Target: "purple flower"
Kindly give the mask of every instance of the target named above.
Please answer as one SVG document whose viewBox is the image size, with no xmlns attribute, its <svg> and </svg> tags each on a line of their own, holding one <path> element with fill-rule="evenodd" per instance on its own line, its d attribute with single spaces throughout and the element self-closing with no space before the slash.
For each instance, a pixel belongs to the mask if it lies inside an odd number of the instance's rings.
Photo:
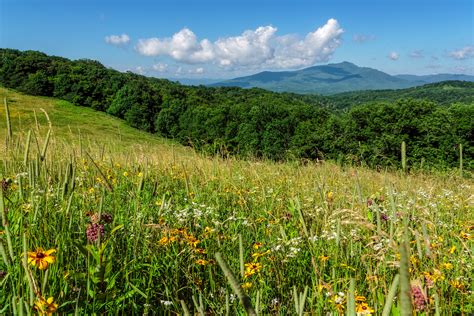
<svg viewBox="0 0 474 316">
<path fill-rule="evenodd" d="M 416 310 L 419 311 L 423 310 L 425 308 L 426 300 L 425 296 L 420 286 L 415 285 L 411 287 L 411 290 L 413 299 L 413 303 Z"/>
<path fill-rule="evenodd" d="M 101 239 L 104 235 L 104 225 L 102 224 L 92 223 L 87 226 L 86 233 L 87 239 L 91 242 L 92 242 L 96 241 L 99 237 L 100 234 Z"/>
</svg>

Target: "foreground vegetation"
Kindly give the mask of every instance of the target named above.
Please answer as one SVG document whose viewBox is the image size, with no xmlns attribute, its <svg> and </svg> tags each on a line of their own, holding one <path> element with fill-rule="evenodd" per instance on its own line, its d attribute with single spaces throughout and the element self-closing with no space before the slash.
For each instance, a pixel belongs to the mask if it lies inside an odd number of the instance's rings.
<svg viewBox="0 0 474 316">
<path fill-rule="evenodd" d="M 0 125 L 2 163 L 0 167 L 2 225 L 0 229 L 0 314 L 144 314 L 205 313 L 218 314 L 241 314 L 245 310 L 222 268 L 219 253 L 232 271 L 248 311 L 260 314 L 409 315 L 412 310 L 419 315 L 448 314 L 468 315 L 474 311 L 471 273 L 473 258 L 473 185 L 471 180 L 459 177 L 457 171 L 442 175 L 389 173 L 348 166 L 342 167 L 329 162 L 300 164 L 295 162 L 245 161 L 232 158 L 207 157 L 130 128 L 114 118 L 49 98 L 34 98 L 2 89 L 1 94 L 9 100 L 11 137 L 2 107 Z"/>
<path fill-rule="evenodd" d="M 122 73 L 105 67 L 96 61 L 86 60 L 73 61 L 32 51 L 21 52 L 9 49 L 0 49 L 0 84 L 29 94 L 58 97 L 79 106 L 83 106 L 102 111 L 125 120 L 130 126 L 168 138 L 210 154 L 233 155 L 281 160 L 290 159 L 333 160 L 350 164 L 354 163 L 377 167 L 398 167 L 400 159 L 400 144 L 404 141 L 407 145 L 407 161 L 410 169 L 453 168 L 459 166 L 460 148 L 464 147 L 464 164 L 466 169 L 474 169 L 474 94 L 474 83 L 450 82 L 400 91 L 364 92 L 333 97 L 307 96 L 275 93 L 259 89 L 188 87 L 165 80 L 146 77 L 131 73 Z M 348 108 L 348 104 L 352 106 L 346 111 L 339 111 L 340 108 Z"/>
</svg>

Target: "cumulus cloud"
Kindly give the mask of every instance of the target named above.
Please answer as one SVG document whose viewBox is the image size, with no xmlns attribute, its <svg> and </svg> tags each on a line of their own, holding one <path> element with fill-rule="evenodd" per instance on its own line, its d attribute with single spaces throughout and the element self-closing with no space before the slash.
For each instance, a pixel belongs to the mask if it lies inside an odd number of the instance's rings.
<svg viewBox="0 0 474 316">
<path fill-rule="evenodd" d="M 399 59 L 399 54 L 396 52 L 390 52 L 387 57 L 392 60 L 395 61 Z"/>
<path fill-rule="evenodd" d="M 156 38 L 140 39 L 135 48 L 141 54 L 147 56 L 168 56 L 176 61 L 189 64 L 212 63 L 222 67 L 229 67 L 258 68 L 264 66 L 268 66 L 276 68 L 294 68 L 312 65 L 317 62 L 326 62 L 340 45 L 343 31 L 336 19 L 329 19 L 326 24 L 309 33 L 303 39 L 293 35 L 276 36 L 277 28 L 270 26 L 261 26 L 254 30 L 246 30 L 241 35 L 221 38 L 213 42 L 207 39 L 198 40 L 197 36 L 188 28 L 183 29 L 168 38 Z"/>
<path fill-rule="evenodd" d="M 105 42 L 108 44 L 119 46 L 126 45 L 130 42 L 130 38 L 127 34 L 123 34 L 121 35 L 114 35 L 106 36 L 105 38 Z"/>
<path fill-rule="evenodd" d="M 467 59 L 472 58 L 474 57 L 474 46 L 467 46 L 463 48 L 458 50 L 451 51 L 449 54 L 449 56 L 457 60 L 463 60 Z"/>
<path fill-rule="evenodd" d="M 353 41 L 359 43 L 364 43 L 370 41 L 375 40 L 375 36 L 373 35 L 359 34 L 355 34 L 353 37 Z"/>
</svg>

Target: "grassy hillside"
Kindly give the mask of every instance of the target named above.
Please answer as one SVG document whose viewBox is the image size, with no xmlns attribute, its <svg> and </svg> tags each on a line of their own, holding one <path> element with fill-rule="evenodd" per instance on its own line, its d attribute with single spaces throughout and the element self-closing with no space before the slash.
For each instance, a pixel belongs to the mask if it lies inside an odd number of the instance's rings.
<svg viewBox="0 0 474 316">
<path fill-rule="evenodd" d="M 192 151 L 127 127 L 120 121 L 103 114 L 48 98 L 28 97 L 2 88 L 0 96 L 9 99 L 13 137 L 1 149 L 0 177 L 2 181 L 0 243 L 0 314 L 56 312 L 60 314 L 180 314 L 189 309 L 191 314 L 242 314 L 244 309 L 218 262 L 220 252 L 233 273 L 244 299 L 260 314 L 343 314 L 349 308 L 377 315 L 385 308 L 394 315 L 401 314 L 401 300 L 410 299 L 411 292 L 399 293 L 397 279 L 400 274 L 400 286 L 418 294 L 412 306 L 422 314 L 472 313 L 474 305 L 469 274 L 472 269 L 473 183 L 454 174 L 436 175 L 376 172 L 362 168 L 342 168 L 330 163 L 281 163 L 204 157 Z M 45 143 L 49 125 L 40 107 L 49 114 L 52 135 L 43 160 L 39 156 Z M 6 139 L 4 107 L 0 111 L 0 138 Z M 39 142 L 38 148 L 33 139 L 27 150 L 27 130 L 33 130 Z M 399 247 L 408 239 L 408 253 Z M 37 113 L 38 125 L 34 121 L 33 110 Z"/>
<path fill-rule="evenodd" d="M 165 144 L 171 144 L 171 142 L 136 129 L 129 126 L 123 121 L 102 112 L 99 112 L 87 107 L 77 107 L 66 101 L 47 97 L 39 97 L 22 94 L 6 88 L 0 87 L 0 97 L 2 101 L 2 116 L 5 112 L 3 104 L 4 98 L 7 98 L 10 110 L 11 122 L 12 128 L 14 132 L 24 133 L 29 127 L 36 131 L 45 132 L 50 123 L 55 134 L 61 135 L 60 140 L 77 145 L 81 140 L 85 143 L 106 143 L 120 141 L 120 144 L 124 151 L 128 150 L 136 145 L 157 146 Z M 0 121 L 0 128 L 3 136 L 6 129 L 6 121 L 3 117 Z M 1 145 L 5 146 L 4 140 Z"/>
</svg>

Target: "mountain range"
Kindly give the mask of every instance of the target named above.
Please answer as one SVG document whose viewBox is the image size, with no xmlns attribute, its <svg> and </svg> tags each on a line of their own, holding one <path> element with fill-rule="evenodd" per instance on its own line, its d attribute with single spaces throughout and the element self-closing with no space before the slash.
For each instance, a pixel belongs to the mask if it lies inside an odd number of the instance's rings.
<svg viewBox="0 0 474 316">
<path fill-rule="evenodd" d="M 266 71 L 252 75 L 209 84 L 214 87 L 223 86 L 233 86 L 245 88 L 251 88 L 256 87 L 278 92 L 291 92 L 305 94 L 322 94 L 326 95 L 352 91 L 365 90 L 400 89 L 418 86 L 426 84 L 449 80 L 474 81 L 474 76 L 458 74 L 441 74 L 420 76 L 414 75 L 390 75 L 384 72 L 368 67 L 361 67 L 349 62 L 343 62 L 331 64 L 311 67 L 294 71 L 282 71 L 278 72 Z"/>
</svg>

